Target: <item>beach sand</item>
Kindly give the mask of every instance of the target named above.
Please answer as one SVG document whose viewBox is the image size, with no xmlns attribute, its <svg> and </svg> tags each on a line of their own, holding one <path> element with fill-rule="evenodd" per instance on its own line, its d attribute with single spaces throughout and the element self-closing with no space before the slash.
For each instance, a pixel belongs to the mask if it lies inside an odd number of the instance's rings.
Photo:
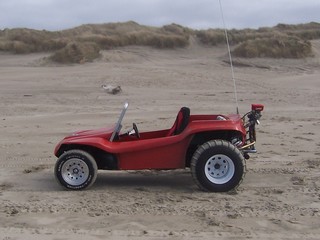
<svg viewBox="0 0 320 240">
<path fill-rule="evenodd" d="M 130 105 L 124 120 L 124 129 L 129 129 L 134 121 L 141 132 L 171 127 L 180 108 L 185 105 L 191 109 L 191 114 L 227 114 L 236 112 L 232 78 L 225 47 L 204 47 L 195 42 L 185 49 L 161 50 L 145 47 L 126 47 L 102 52 L 102 57 L 91 63 L 75 65 L 59 65 L 47 62 L 46 58 L 49 54 L 16 55 L 5 53 L 0 53 L 0 219 L 0 239 L 60 239 L 248 239 L 320 239 L 320 135 L 320 41 L 312 41 L 316 57 L 305 59 L 234 59 L 240 113 L 244 114 L 251 109 L 251 103 L 260 103 L 266 105 L 260 124 L 257 128 L 257 154 L 252 154 L 247 163 L 247 174 L 236 193 L 209 193 L 201 191 L 194 183 L 189 169 L 169 171 L 99 171 L 96 183 L 86 191 L 66 191 L 57 184 L 53 174 L 56 158 L 53 154 L 54 146 L 66 135 L 77 130 L 100 128 L 111 125 L 117 120 L 124 101 L 128 100 Z M 102 84 L 121 86 L 122 92 L 116 95 L 108 94 L 101 88 Z"/>
</svg>

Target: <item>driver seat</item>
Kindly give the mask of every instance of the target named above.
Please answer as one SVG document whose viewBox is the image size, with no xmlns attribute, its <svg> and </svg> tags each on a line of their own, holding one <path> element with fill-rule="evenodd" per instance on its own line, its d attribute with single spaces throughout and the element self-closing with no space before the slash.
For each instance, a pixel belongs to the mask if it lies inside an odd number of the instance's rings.
<svg viewBox="0 0 320 240">
<path fill-rule="evenodd" d="M 174 124 L 172 127 L 169 131 L 167 135 L 168 136 L 178 135 L 179 134 L 185 129 L 189 122 L 190 114 L 190 109 L 186 107 L 182 107 L 178 113 Z"/>
</svg>

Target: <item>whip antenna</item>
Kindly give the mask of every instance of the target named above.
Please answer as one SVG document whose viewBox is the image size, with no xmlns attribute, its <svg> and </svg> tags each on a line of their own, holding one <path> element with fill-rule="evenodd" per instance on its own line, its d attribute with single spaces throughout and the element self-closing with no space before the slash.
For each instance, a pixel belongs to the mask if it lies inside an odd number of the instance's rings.
<svg viewBox="0 0 320 240">
<path fill-rule="evenodd" d="M 234 75 L 234 71 L 232 57 L 230 49 L 229 40 L 226 26 L 224 17 L 222 5 L 221 0 L 219 0 L 220 10 L 223 23 L 224 30 L 227 46 L 229 58 L 231 70 L 232 77 L 234 88 L 234 94 L 236 106 L 236 111 L 238 115 L 239 113 L 239 108 L 238 103 L 237 92 L 236 83 Z"/>
</svg>

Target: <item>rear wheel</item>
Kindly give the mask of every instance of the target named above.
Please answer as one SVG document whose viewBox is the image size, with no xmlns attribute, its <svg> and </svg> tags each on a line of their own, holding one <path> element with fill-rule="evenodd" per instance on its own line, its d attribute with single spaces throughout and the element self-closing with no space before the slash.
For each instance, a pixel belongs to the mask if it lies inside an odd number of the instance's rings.
<svg viewBox="0 0 320 240">
<path fill-rule="evenodd" d="M 245 170 L 245 161 L 243 156 L 239 150 L 233 145 L 229 142 L 222 140 L 214 140 L 205 143 L 198 148 L 194 154 L 191 161 L 191 167 L 192 175 L 195 181 L 200 188 L 206 191 L 219 192 L 224 192 L 229 191 L 237 187 L 241 182 L 244 176 Z"/>
<path fill-rule="evenodd" d="M 57 161 L 54 172 L 57 180 L 61 185 L 68 189 L 77 190 L 81 190 L 89 187 L 95 182 L 97 175 L 97 165 L 93 157 L 88 153 L 84 151 L 80 150 L 71 150 L 62 154 Z"/>
</svg>

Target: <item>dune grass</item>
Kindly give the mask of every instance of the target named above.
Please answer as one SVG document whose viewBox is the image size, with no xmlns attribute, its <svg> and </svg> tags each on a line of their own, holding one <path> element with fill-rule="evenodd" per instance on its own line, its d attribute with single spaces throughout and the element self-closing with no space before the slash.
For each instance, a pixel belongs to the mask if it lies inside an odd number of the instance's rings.
<svg viewBox="0 0 320 240">
<path fill-rule="evenodd" d="M 84 43 L 72 42 L 67 44 L 67 45 L 50 56 L 51 57 L 49 58 L 55 62 L 62 63 L 83 63 L 92 61 L 100 56 L 100 50 L 97 44 L 93 43 Z"/>
<path fill-rule="evenodd" d="M 238 46 L 234 49 L 233 54 L 238 57 L 252 58 L 256 57 L 261 58 L 265 57 L 272 58 L 303 58 L 312 56 L 312 47 L 310 42 L 306 40 L 303 40 L 295 36 L 290 36 L 283 34 L 277 34 L 267 38 L 260 38 L 249 40 L 243 42 Z"/>
<path fill-rule="evenodd" d="M 182 48 L 188 46 L 190 36 L 195 37 L 202 44 L 209 46 L 214 46 L 225 44 L 225 39 L 224 30 L 219 29 L 197 30 L 190 29 L 176 24 L 172 24 L 161 27 L 153 27 L 140 25 L 132 21 L 123 23 L 93 24 L 84 25 L 74 28 L 61 31 L 43 31 L 21 28 L 0 30 L 0 51 L 5 51 L 17 54 L 24 54 L 36 52 L 52 52 L 51 60 L 63 63 L 75 63 L 91 61 L 99 56 L 99 50 L 106 50 L 114 48 L 132 45 L 147 46 L 162 49 Z M 229 43 L 235 47 L 233 52 L 236 56 L 243 57 L 261 57 L 284 58 L 304 58 L 312 55 L 312 48 L 309 40 L 316 39 L 320 39 L 320 23 L 311 22 L 313 23 L 295 25 L 279 24 L 273 28 L 245 29 L 240 30 L 234 29 L 228 31 Z"/>
<path fill-rule="evenodd" d="M 261 58 L 265 57 L 272 58 L 304 58 L 313 56 L 311 44 L 309 40 L 316 39 L 320 39 L 320 23 L 311 22 L 313 23 L 295 25 L 279 24 L 272 28 L 260 28 L 256 30 L 250 29 L 237 30 L 233 29 L 228 31 L 228 35 L 230 44 L 235 46 L 233 53 L 236 57 L 252 58 L 256 57 Z M 197 36 L 203 44 L 215 46 L 226 42 L 223 30 L 217 29 L 212 29 L 204 31 L 198 31 Z"/>
<path fill-rule="evenodd" d="M 83 25 L 75 28 L 55 32 L 34 30 L 30 29 L 7 29 L 0 31 L 0 51 L 6 51 L 18 54 L 25 54 L 35 52 L 54 52 L 50 58 L 53 61 L 61 63 L 75 63 L 91 61 L 99 56 L 99 50 L 106 50 L 114 48 L 132 45 L 147 46 L 153 47 L 161 49 L 186 47 L 189 42 L 189 38 L 191 30 L 176 24 L 167 25 L 160 28 L 151 27 L 140 25 L 131 21 L 124 23 L 92 24 Z"/>
</svg>

